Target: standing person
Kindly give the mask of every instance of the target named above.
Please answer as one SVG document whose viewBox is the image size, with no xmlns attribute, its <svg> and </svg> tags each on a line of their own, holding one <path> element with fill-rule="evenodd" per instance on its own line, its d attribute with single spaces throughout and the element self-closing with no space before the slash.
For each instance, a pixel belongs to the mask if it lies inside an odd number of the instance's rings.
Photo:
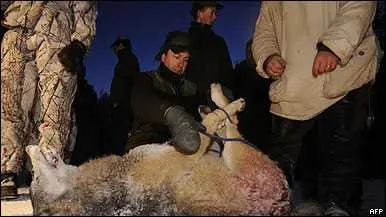
<svg viewBox="0 0 386 217">
<path fill-rule="evenodd" d="M 130 104 L 131 100 L 130 97 L 132 88 L 135 78 L 138 74 L 140 69 L 138 59 L 132 51 L 131 42 L 127 37 L 119 37 L 111 46 L 111 47 L 118 58 L 118 62 L 115 67 L 114 74 L 110 90 L 110 98 L 112 106 L 111 111 L 111 125 L 110 129 L 112 129 L 111 136 L 111 152 L 120 155 L 124 153 L 125 144 L 126 144 L 129 132 L 131 128 L 133 116 Z"/>
<path fill-rule="evenodd" d="M 372 90 L 370 103 L 371 111 L 368 118 L 367 140 L 363 145 L 363 149 L 365 164 L 363 169 L 365 178 L 384 178 L 385 176 L 384 169 L 385 171 L 385 153 L 386 139 L 384 131 L 386 120 L 384 112 L 386 108 L 383 102 L 386 97 L 385 83 L 386 79 L 386 60 L 385 56 L 386 46 L 386 2 L 382 1 L 377 1 L 377 12 L 373 22 L 373 26 L 375 33 L 380 41 L 380 45 L 383 55 L 380 61 L 380 66 Z"/>
<path fill-rule="evenodd" d="M 317 126 L 316 136 L 319 143 L 317 152 L 318 156 L 318 171 L 317 198 L 324 206 L 326 215 L 342 215 L 355 214 L 360 205 L 361 183 L 360 171 L 361 163 L 359 146 L 361 138 L 360 132 L 364 129 L 367 117 L 369 88 L 374 79 L 377 70 L 379 54 L 376 44 L 376 39 L 372 27 L 372 22 L 377 2 L 352 1 L 340 2 L 279 2 L 263 2 L 257 19 L 253 42 L 253 54 L 256 64 L 256 70 L 262 77 L 267 78 L 271 77 L 277 80 L 271 84 L 269 94 L 272 102 L 270 110 L 273 115 L 272 128 L 272 139 L 268 153 L 272 159 L 277 161 L 286 174 L 290 184 L 293 188 L 293 169 L 298 157 L 303 137 L 313 126 Z"/>
<path fill-rule="evenodd" d="M 36 89 L 37 70 L 34 61 L 33 51 L 27 49 L 27 39 L 33 34 L 33 30 L 42 13 L 43 2 L 19 1 L 15 1 L 1 6 L 7 7 L 4 12 L 1 24 L 5 32 L 1 44 L 1 198 L 12 198 L 17 196 L 16 176 L 22 174 L 24 159 L 24 148 L 29 139 L 28 129 L 33 120 L 29 120 L 33 104 L 30 99 L 34 97 Z M 28 85 L 24 85 L 28 79 Z"/>
<path fill-rule="evenodd" d="M 74 142 L 70 140 L 72 120 L 71 105 L 75 95 L 77 74 L 84 72 L 83 57 L 93 41 L 95 35 L 96 13 L 96 3 L 89 1 L 68 1 L 64 2 L 54 1 L 47 2 L 43 1 L 14 1 L 7 9 L 3 24 L 12 28 L 6 34 L 2 42 L 2 62 L 1 66 L 2 100 L 2 109 L 1 116 L 2 124 L 1 147 L 1 168 L 2 178 L 1 185 L 3 197 L 3 186 L 6 191 L 5 196 L 16 195 L 17 188 L 14 182 L 15 177 L 21 170 L 25 144 L 35 144 L 54 147 L 68 163 Z M 23 80 L 29 76 L 36 77 L 28 85 L 35 88 L 36 92 L 32 93 L 23 91 Z M 35 135 L 38 141 L 33 141 L 30 135 Z"/>
<path fill-rule="evenodd" d="M 224 39 L 220 36 L 213 32 L 212 28 L 217 17 L 217 11 L 222 9 L 223 5 L 213 1 L 197 1 L 193 3 L 191 13 L 193 20 L 190 25 L 189 32 L 192 38 L 193 42 L 190 60 L 186 73 L 186 79 L 190 80 L 198 84 L 198 91 L 200 104 L 214 106 L 214 104 L 210 99 L 210 84 L 214 82 L 221 83 L 225 95 L 229 98 L 233 98 L 233 90 L 234 86 L 233 81 L 233 67 L 227 45 Z"/>
<path fill-rule="evenodd" d="M 271 119 L 271 115 L 269 111 L 270 104 L 269 95 L 268 97 L 269 86 L 273 79 L 265 79 L 256 74 L 256 66 L 252 54 L 252 38 L 246 42 L 245 53 L 246 59 L 235 66 L 235 92 L 236 98 L 241 98 L 245 99 L 248 105 L 246 107 L 239 115 L 239 128 L 242 135 L 251 143 L 262 149 L 267 145 L 270 131 Z"/>
<path fill-rule="evenodd" d="M 29 41 L 29 46 L 36 49 L 36 59 L 35 59 L 39 74 L 39 81 L 38 85 L 40 89 L 41 111 L 40 119 L 42 123 L 39 127 L 41 138 L 38 145 L 46 145 L 55 147 L 67 163 L 70 159 L 71 152 L 73 147 L 69 147 L 69 138 L 71 126 L 71 107 L 75 96 L 77 81 L 77 74 L 83 74 L 85 70 L 83 63 L 84 56 L 94 40 L 96 32 L 96 2 L 88 1 L 79 1 L 57 2 L 49 2 L 45 4 L 42 15 L 34 30 L 35 34 Z"/>
<path fill-rule="evenodd" d="M 177 150 L 187 154 L 193 154 L 199 149 L 200 141 L 197 125 L 192 115 L 193 113 L 197 112 L 198 104 L 195 103 L 195 97 L 197 93 L 197 87 L 194 83 L 184 79 L 184 75 L 190 56 L 191 39 L 187 32 L 173 31 L 168 33 L 164 43 L 156 57 L 160 62 L 158 69 L 149 73 L 141 73 L 137 78 L 132 91 L 132 106 L 134 115 L 134 119 L 132 133 L 128 140 L 127 151 L 141 145 L 155 143 L 161 143 L 172 140 L 172 143 Z"/>
</svg>

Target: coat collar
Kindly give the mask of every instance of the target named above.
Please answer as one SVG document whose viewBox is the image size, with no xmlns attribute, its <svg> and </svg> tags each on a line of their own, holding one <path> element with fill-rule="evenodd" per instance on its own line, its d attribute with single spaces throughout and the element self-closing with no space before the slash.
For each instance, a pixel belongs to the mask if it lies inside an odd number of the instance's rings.
<svg viewBox="0 0 386 217">
<path fill-rule="evenodd" d="M 190 33 L 195 34 L 199 33 L 202 34 L 214 34 L 214 32 L 212 30 L 212 25 L 204 24 L 193 21 L 192 20 L 191 25 L 189 31 Z"/>
<path fill-rule="evenodd" d="M 162 91 L 170 95 L 185 96 L 191 96 L 196 94 L 197 90 L 197 85 L 194 83 L 185 79 L 183 75 L 179 75 L 171 71 L 162 63 L 161 63 L 158 69 L 153 75 L 153 84 L 156 88 L 157 89 Z"/>
</svg>

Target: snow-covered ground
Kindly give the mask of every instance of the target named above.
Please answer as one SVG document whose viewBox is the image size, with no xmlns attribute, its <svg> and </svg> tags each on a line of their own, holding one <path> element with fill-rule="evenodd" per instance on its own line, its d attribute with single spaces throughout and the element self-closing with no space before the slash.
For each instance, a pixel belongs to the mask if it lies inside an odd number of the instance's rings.
<svg viewBox="0 0 386 217">
<path fill-rule="evenodd" d="M 364 186 L 363 202 L 360 214 L 360 216 L 370 216 L 370 209 L 383 209 L 383 216 L 385 216 L 385 179 L 372 179 L 370 180 L 363 180 Z M 18 188 L 18 192 L 20 196 L 19 198 L 11 200 L 1 200 L 1 216 L 32 216 L 32 206 L 29 195 L 29 187 Z M 300 194 L 295 190 L 295 201 L 301 199 L 296 197 Z M 296 190 L 299 191 L 299 189 Z"/>
<path fill-rule="evenodd" d="M 32 216 L 32 205 L 30 199 L 29 192 L 29 188 L 27 187 L 23 187 L 18 189 L 18 194 L 20 195 L 18 198 L 10 200 L 1 200 L 1 216 Z"/>
</svg>

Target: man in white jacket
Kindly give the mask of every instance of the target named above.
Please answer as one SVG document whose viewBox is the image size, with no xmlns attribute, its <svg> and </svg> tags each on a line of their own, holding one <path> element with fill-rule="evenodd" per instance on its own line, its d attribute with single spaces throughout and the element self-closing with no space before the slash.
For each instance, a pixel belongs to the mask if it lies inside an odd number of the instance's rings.
<svg viewBox="0 0 386 217">
<path fill-rule="evenodd" d="M 293 172 L 300 150 L 303 137 L 312 127 L 317 127 L 318 155 L 318 189 L 317 198 L 325 207 L 325 215 L 343 215 L 354 214 L 360 203 L 361 181 L 359 174 L 361 164 L 359 148 L 361 130 L 365 127 L 367 112 L 368 94 L 370 83 L 374 80 L 378 65 L 380 53 L 376 45 L 376 37 L 373 32 L 372 23 L 377 2 L 351 2 L 347 1 L 335 2 L 277 2 L 263 2 L 256 24 L 253 41 L 253 54 L 256 64 L 257 73 L 263 77 L 277 79 L 271 85 L 269 93 L 271 104 L 270 110 L 273 115 L 272 130 L 272 141 L 267 151 L 271 158 L 277 161 L 286 174 L 290 184 L 293 188 Z"/>
<path fill-rule="evenodd" d="M 1 48 L 1 121 L 2 125 L 1 132 L 1 197 L 16 196 L 15 176 L 21 172 L 26 145 L 35 144 L 54 147 L 68 163 L 71 151 L 70 138 L 72 127 L 71 106 L 75 95 L 77 74 L 84 70 L 83 57 L 95 37 L 96 17 L 96 3 L 89 1 L 13 1 L 5 11 L 3 23 L 9 30 L 5 33 Z"/>
</svg>

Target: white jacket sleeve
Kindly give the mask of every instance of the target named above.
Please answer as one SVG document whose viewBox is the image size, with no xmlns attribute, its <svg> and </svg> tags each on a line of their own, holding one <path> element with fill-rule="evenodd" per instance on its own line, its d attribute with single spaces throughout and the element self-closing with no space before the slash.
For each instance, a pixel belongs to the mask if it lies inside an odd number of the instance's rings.
<svg viewBox="0 0 386 217">
<path fill-rule="evenodd" d="M 263 66 L 265 60 L 270 56 L 275 53 L 280 55 L 280 51 L 277 36 L 274 27 L 274 15 L 273 8 L 279 4 L 276 2 L 269 2 L 263 1 L 261 6 L 259 15 L 256 22 L 255 29 L 252 46 L 252 52 L 256 65 L 256 70 L 259 75 L 265 78 L 269 78 L 268 74 L 264 71 Z"/>
<path fill-rule="evenodd" d="M 359 46 L 368 31 L 374 17 L 376 9 L 376 1 L 347 1 L 345 2 L 339 2 L 339 9 L 337 17 L 335 19 L 324 34 L 319 38 L 318 42 L 321 42 L 335 53 L 341 60 L 340 64 L 344 65 L 347 64 L 356 48 Z"/>
<path fill-rule="evenodd" d="M 90 47 L 95 37 L 96 31 L 96 21 L 97 13 L 96 4 L 98 3 L 91 1 L 74 1 L 72 6 L 74 11 L 75 23 L 75 30 L 71 36 L 71 41 L 75 40 L 79 40 L 80 41 L 88 48 Z"/>
</svg>

